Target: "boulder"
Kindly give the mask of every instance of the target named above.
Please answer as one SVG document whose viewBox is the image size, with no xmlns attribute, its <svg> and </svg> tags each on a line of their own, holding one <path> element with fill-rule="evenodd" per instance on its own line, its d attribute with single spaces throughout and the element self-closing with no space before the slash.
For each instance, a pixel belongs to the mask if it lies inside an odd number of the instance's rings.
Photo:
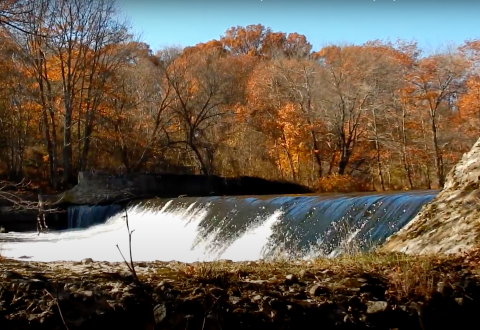
<svg viewBox="0 0 480 330">
<path fill-rule="evenodd" d="M 451 253 L 464 252 L 470 250 L 480 242 L 480 161 L 480 138 L 468 153 L 465 153 L 457 165 L 448 173 L 443 190 L 429 203 L 425 205 L 413 220 L 396 234 L 391 236 L 380 249 L 386 252 L 402 252 L 410 254 Z"/>
</svg>

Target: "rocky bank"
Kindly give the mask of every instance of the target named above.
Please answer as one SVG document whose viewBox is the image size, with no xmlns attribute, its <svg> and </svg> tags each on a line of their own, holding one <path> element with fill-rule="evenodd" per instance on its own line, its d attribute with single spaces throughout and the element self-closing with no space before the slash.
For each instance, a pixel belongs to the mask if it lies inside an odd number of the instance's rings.
<svg viewBox="0 0 480 330">
<path fill-rule="evenodd" d="M 104 262 L 86 259 L 81 262 L 54 262 L 48 263 L 6 260 L 0 261 L 0 329 L 7 329 L 199 329 L 312 329 L 316 328 L 329 329 L 472 329 L 478 320 L 476 312 L 480 308 L 479 253 L 475 252 L 456 257 L 428 259 L 398 255 L 374 255 L 343 259 L 288 262 L 252 262 L 234 263 L 228 260 L 211 263 L 141 262 L 134 264 L 141 283 L 136 283 L 125 264 Z"/>
<path fill-rule="evenodd" d="M 480 138 L 472 148 L 448 174 L 444 188 L 430 203 L 425 205 L 413 220 L 399 232 L 388 239 L 383 247 L 383 251 L 397 251 L 412 254 L 445 253 L 452 253 L 471 249 L 480 243 Z"/>
</svg>

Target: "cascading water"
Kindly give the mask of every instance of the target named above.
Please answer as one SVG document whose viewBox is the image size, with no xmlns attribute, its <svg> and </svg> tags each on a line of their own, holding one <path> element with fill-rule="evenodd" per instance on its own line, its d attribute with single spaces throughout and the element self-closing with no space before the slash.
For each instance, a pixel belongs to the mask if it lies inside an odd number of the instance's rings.
<svg viewBox="0 0 480 330">
<path fill-rule="evenodd" d="M 165 260 L 175 260 L 187 262 L 221 259 L 240 260 L 254 260 L 284 255 L 299 257 L 308 257 L 320 255 L 335 255 L 351 248 L 365 250 L 376 244 L 381 244 L 386 238 L 400 229 L 414 217 L 423 205 L 433 199 L 435 191 L 383 194 L 305 195 L 290 196 L 214 197 L 145 200 L 129 207 L 128 212 L 130 229 L 135 231 L 132 236 L 133 258 L 138 261 Z M 116 247 L 117 243 L 122 251 L 128 251 L 128 234 L 120 208 L 100 209 L 97 205 L 88 211 L 96 215 L 94 220 L 87 216 L 87 209 L 80 208 L 69 210 L 69 230 L 39 235 L 35 233 L 8 233 L 0 236 L 1 253 L 7 257 L 44 261 L 63 260 L 79 260 L 90 257 L 96 260 L 121 261 L 122 257 Z M 99 219 L 111 218 L 99 225 Z"/>
<path fill-rule="evenodd" d="M 120 205 L 93 206 L 82 205 L 80 206 L 72 206 L 67 209 L 68 225 L 68 229 L 77 228 L 87 228 L 92 226 L 98 224 L 104 223 L 106 219 L 110 218 L 123 210 Z"/>
</svg>

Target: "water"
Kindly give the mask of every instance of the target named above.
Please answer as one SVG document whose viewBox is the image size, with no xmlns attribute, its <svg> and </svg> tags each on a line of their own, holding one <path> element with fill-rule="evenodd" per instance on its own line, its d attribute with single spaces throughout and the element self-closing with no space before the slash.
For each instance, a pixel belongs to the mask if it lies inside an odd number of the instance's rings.
<svg viewBox="0 0 480 330">
<path fill-rule="evenodd" d="M 105 206 L 75 206 L 69 207 L 67 211 L 68 223 L 68 228 L 87 228 L 92 226 L 98 224 L 104 223 L 106 219 L 110 218 L 115 215 L 122 211 L 121 205 L 107 205 Z"/>
<path fill-rule="evenodd" d="M 254 196 L 186 198 L 142 201 L 128 208 L 129 228 L 134 231 L 132 235 L 133 259 L 137 261 L 174 260 L 186 262 L 228 259 L 235 261 L 266 259 L 281 256 L 305 258 L 321 255 L 330 256 L 354 250 L 367 250 L 373 246 L 384 242 L 386 238 L 406 225 L 419 211 L 423 205 L 435 197 L 437 191 L 418 191 L 386 194 L 340 194 L 280 196 Z M 69 210 L 69 230 L 38 235 L 34 233 L 9 233 L 0 235 L 0 248 L 4 257 L 43 261 L 68 260 L 79 260 L 90 257 L 100 261 L 123 261 L 116 244 L 124 254 L 128 255 L 128 234 L 123 213 L 118 206 L 104 207 L 92 207 L 80 206 Z"/>
</svg>

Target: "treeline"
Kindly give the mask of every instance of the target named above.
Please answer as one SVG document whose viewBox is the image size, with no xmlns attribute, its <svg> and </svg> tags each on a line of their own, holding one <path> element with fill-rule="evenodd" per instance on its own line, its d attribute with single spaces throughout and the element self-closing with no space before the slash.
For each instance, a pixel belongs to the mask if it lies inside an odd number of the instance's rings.
<svg viewBox="0 0 480 330">
<path fill-rule="evenodd" d="M 11 181 L 25 178 L 47 182 L 56 189 L 75 183 L 78 171 L 94 169 L 118 173 L 138 171 L 216 174 L 222 176 L 258 176 L 268 179 L 293 181 L 323 190 L 400 189 L 435 188 L 443 185 L 446 173 L 471 146 L 480 135 L 480 40 L 469 40 L 458 48 L 448 47 L 434 54 L 424 54 L 414 41 L 387 42 L 376 40 L 360 45 L 331 45 L 316 51 L 302 34 L 275 32 L 261 25 L 230 28 L 218 39 L 186 48 L 168 47 L 154 52 L 144 43 L 136 41 L 126 22 L 121 20 L 114 0 L 40 0 L 36 1 L 0 1 L 0 173 Z"/>
</svg>

